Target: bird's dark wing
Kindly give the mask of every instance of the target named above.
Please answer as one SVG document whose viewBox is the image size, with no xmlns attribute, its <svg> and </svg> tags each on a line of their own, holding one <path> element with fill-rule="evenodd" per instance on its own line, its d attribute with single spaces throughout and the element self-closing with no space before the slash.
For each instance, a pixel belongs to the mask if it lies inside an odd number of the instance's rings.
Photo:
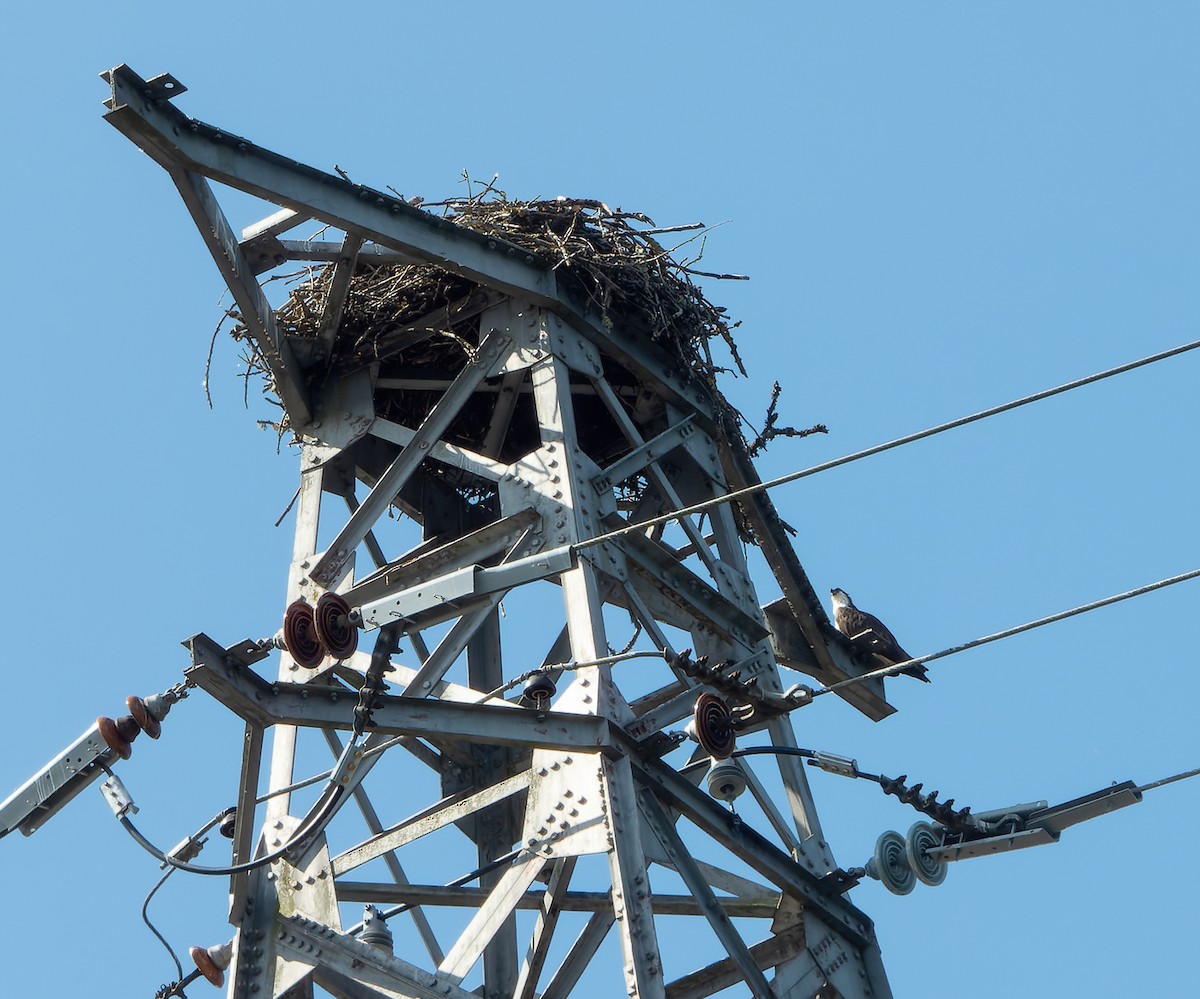
<svg viewBox="0 0 1200 999">
<path fill-rule="evenodd" d="M 871 614 L 854 607 L 840 607 L 835 615 L 835 626 L 849 638 L 858 640 L 868 649 L 895 661 L 900 661 L 909 657 L 905 655 L 892 634 L 878 618 Z M 892 652 L 899 653 L 898 657 L 893 656 Z"/>
<path fill-rule="evenodd" d="M 835 626 L 844 634 L 856 640 L 856 644 L 863 652 L 877 656 L 889 665 L 908 660 L 912 658 L 899 644 L 888 628 L 876 616 L 853 607 L 842 607 L 835 613 Z M 922 663 L 901 670 L 907 675 L 928 682 L 927 669 Z"/>
<path fill-rule="evenodd" d="M 866 620 L 867 616 L 853 606 L 840 606 L 835 610 L 834 621 L 835 627 L 848 638 L 853 638 L 871 626 Z"/>
</svg>

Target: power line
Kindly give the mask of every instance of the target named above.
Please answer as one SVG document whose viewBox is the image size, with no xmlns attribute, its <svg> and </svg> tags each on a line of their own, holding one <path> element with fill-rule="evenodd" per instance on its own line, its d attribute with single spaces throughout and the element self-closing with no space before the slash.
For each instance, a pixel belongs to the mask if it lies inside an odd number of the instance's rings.
<svg viewBox="0 0 1200 999">
<path fill-rule="evenodd" d="M 1200 340 L 1196 340 L 1002 404 L 825 462 L 679 509 L 572 544 L 574 550 L 580 550 L 688 516 L 813 475 L 1033 403 L 1163 360 L 1200 348 Z"/>
<path fill-rule="evenodd" d="M 1153 789 L 1168 785 L 1172 783 L 1197 776 L 1200 776 L 1200 768 L 1187 771 L 1140 786 L 1134 789 L 1140 793 Z"/>
<path fill-rule="evenodd" d="M 150 920 L 148 910 L 150 903 L 156 894 L 177 869 L 173 867 L 168 867 L 166 872 L 150 891 L 144 900 L 141 913 L 145 925 L 160 942 L 168 952 L 176 967 L 178 976 L 177 980 L 183 978 L 182 966 L 174 950 L 166 939 Z"/>
<path fill-rule="evenodd" d="M 354 735 L 348 742 L 329 777 L 329 782 L 316 803 L 287 842 L 272 852 L 246 862 L 223 867 L 203 867 L 180 860 L 173 855 L 176 851 L 164 852 L 148 840 L 137 828 L 127 815 L 114 810 L 119 822 L 140 846 L 166 866 L 199 875 L 226 876 L 252 871 L 271 863 L 320 833 L 334 817 L 344 802 L 345 786 L 340 782 L 361 759 L 364 754 L 358 751 L 358 736 Z M 206 826 L 205 831 L 220 820 L 219 816 Z M 106 769 L 112 779 L 112 772 Z"/>
<path fill-rule="evenodd" d="M 483 703 L 496 697 L 538 675 L 553 672 L 568 672 L 601 665 L 610 665 L 637 658 L 663 658 L 663 652 L 657 649 L 653 651 L 645 650 L 627 651 L 600 658 L 582 661 L 573 661 L 548 664 L 525 672 L 486 694 L 478 703 Z"/>
<path fill-rule="evenodd" d="M 894 675 L 907 668 L 943 658 L 1028 631 L 1188 580 L 1200 577 L 1200 568 L 1063 611 L 959 645 L 934 653 L 918 657 L 828 685 L 813 692 L 814 697 L 880 677 Z"/>
</svg>

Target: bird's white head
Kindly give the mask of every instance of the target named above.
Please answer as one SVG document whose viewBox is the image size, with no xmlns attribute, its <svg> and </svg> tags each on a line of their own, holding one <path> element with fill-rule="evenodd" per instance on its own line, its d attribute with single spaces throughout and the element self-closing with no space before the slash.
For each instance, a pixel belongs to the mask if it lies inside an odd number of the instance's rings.
<svg viewBox="0 0 1200 999">
<path fill-rule="evenodd" d="M 852 607 L 853 605 L 849 595 L 843 590 L 839 588 L 834 588 L 830 590 L 832 606 L 835 612 L 842 607 Z"/>
</svg>

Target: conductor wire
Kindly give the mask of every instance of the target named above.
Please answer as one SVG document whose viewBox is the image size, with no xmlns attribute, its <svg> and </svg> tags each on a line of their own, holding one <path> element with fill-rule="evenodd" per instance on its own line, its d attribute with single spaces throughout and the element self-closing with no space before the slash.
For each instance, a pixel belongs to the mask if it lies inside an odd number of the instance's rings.
<svg viewBox="0 0 1200 999">
<path fill-rule="evenodd" d="M 347 744 L 333 771 L 329 783 L 314 806 L 287 843 L 269 853 L 246 862 L 223 867 L 204 867 L 181 861 L 158 848 L 143 835 L 126 815 L 119 817 L 118 821 L 141 847 L 162 863 L 172 868 L 199 875 L 226 876 L 248 872 L 270 864 L 321 832 L 328 824 L 343 804 L 345 787 L 337 781 L 337 775 L 348 773 L 350 764 L 357 750 L 357 738 L 352 738 Z"/>
<path fill-rule="evenodd" d="M 940 659 L 1094 610 L 1185 581 L 1200 577 L 1200 568 L 1085 604 L 934 653 L 918 657 L 840 681 L 813 691 L 813 697 L 829 693 L 876 678 L 895 675 L 908 668 Z"/>
<path fill-rule="evenodd" d="M 1186 779 L 1200 775 L 1200 768 L 1198 768 L 1155 781 L 1138 787 L 1135 790 L 1140 793 Z"/>
<path fill-rule="evenodd" d="M 825 462 L 740 489 L 575 543 L 571 547 L 578 551 L 687 516 L 700 513 L 719 505 L 735 501 L 810 476 L 1027 405 L 1200 348 L 1200 339 L 1129 362 L 968 415 Z"/>
<path fill-rule="evenodd" d="M 182 966 L 175 952 L 166 939 L 153 924 L 148 915 L 148 908 L 152 899 L 176 870 L 174 867 L 168 867 L 166 872 L 150 891 L 143 902 L 141 913 L 144 922 L 147 927 L 166 949 L 176 967 L 179 980 L 183 978 Z"/>
<path fill-rule="evenodd" d="M 584 661 L 552 663 L 527 671 L 486 694 L 478 703 L 482 703 L 492 699 L 542 673 L 575 671 L 594 666 L 609 665 L 637 658 L 648 658 L 661 659 L 663 654 L 660 650 L 635 650 Z"/>
</svg>

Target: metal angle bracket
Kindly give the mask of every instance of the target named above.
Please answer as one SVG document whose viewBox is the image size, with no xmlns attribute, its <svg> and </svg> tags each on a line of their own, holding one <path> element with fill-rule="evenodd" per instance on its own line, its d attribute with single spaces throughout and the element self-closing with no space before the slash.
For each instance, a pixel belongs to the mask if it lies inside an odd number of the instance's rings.
<svg viewBox="0 0 1200 999">
<path fill-rule="evenodd" d="M 516 334 L 513 351 L 489 374 L 496 375 L 526 369 L 551 354 L 559 358 L 567 367 L 588 377 L 602 377 L 603 369 L 600 354 L 594 344 L 554 314 L 530 305 L 517 314 L 523 321 L 512 326 Z"/>
<path fill-rule="evenodd" d="M 1126 781 L 1061 804 L 1035 811 L 1028 816 L 1027 822 L 1030 827 L 1044 828 L 1056 834 L 1068 827 L 1142 801 L 1143 795 L 1133 781 Z"/>
<path fill-rule="evenodd" d="M 1141 802 L 1143 794 L 1133 781 L 1126 781 L 1048 808 L 1044 802 L 992 810 L 971 816 L 976 820 L 1001 821 L 1008 816 L 1016 817 L 1016 824 L 1012 830 L 992 835 L 973 836 L 960 842 L 951 842 L 928 850 L 929 857 L 950 862 L 1058 842 L 1062 831 L 1071 826 Z"/>
<path fill-rule="evenodd" d="M 314 399 L 315 417 L 312 423 L 304 429 L 304 435 L 313 439 L 310 462 L 312 467 L 328 462 L 368 433 L 374 423 L 375 415 L 371 372 L 366 369 L 362 369 L 324 385 L 318 398 Z"/>
<path fill-rule="evenodd" d="M 577 540 L 576 529 L 584 537 L 600 534 L 601 505 L 596 497 L 581 493 L 573 497 L 573 506 L 568 498 L 564 480 L 570 471 L 562 466 L 564 462 L 573 461 L 581 466 L 578 475 L 586 479 L 599 469 L 582 452 L 568 453 L 560 443 L 548 443 L 525 455 L 512 465 L 500 481 L 501 508 L 507 516 L 532 508 L 541 516 L 547 546 L 556 547 L 570 544 Z M 611 575 L 617 571 L 607 554 L 599 546 L 579 553 L 599 569 Z"/>
<path fill-rule="evenodd" d="M 458 615 L 479 604 L 489 595 L 562 573 L 574 567 L 576 558 L 568 546 L 488 568 L 473 564 L 362 606 L 360 611 L 364 629 L 371 630 L 387 624 L 422 617 L 423 625 Z"/>
<path fill-rule="evenodd" d="M 1006 852 L 1057 842 L 1059 838 L 1058 834 L 1043 828 L 1034 828 L 934 848 L 927 850 L 928 856 L 936 860 L 944 860 L 948 862 Z"/>
<path fill-rule="evenodd" d="M 219 666 L 247 668 L 268 657 L 271 651 L 270 646 L 248 639 L 242 641 L 228 647 L 223 647 L 201 631 L 180 643 L 191 652 L 193 665 L 208 665 L 215 668 Z"/>
<path fill-rule="evenodd" d="M 604 469 L 590 481 L 598 493 L 606 492 L 618 483 L 665 456 L 696 433 L 694 416 L 689 416 L 633 450 Z"/>
<path fill-rule="evenodd" d="M 147 101 L 161 102 L 170 100 L 186 92 L 189 89 L 170 73 L 164 72 L 148 80 L 142 81 L 143 89 L 143 95 Z M 102 72 L 98 75 L 112 86 L 114 74 L 129 70 L 124 63 L 117 67 Z M 111 112 L 117 105 L 115 94 L 103 102 L 104 106 Z"/>
<path fill-rule="evenodd" d="M 490 705 L 387 695 L 380 695 L 373 710 L 373 733 L 472 741 L 487 745 L 526 747 L 532 744 L 551 749 L 614 753 L 614 727 L 603 717 L 562 711 L 537 712 Z M 245 721 L 265 728 L 275 724 L 352 730 L 358 694 L 343 687 L 268 681 L 249 669 L 231 661 L 218 666 L 204 661 L 186 671 L 187 678 L 215 697 Z"/>
</svg>

